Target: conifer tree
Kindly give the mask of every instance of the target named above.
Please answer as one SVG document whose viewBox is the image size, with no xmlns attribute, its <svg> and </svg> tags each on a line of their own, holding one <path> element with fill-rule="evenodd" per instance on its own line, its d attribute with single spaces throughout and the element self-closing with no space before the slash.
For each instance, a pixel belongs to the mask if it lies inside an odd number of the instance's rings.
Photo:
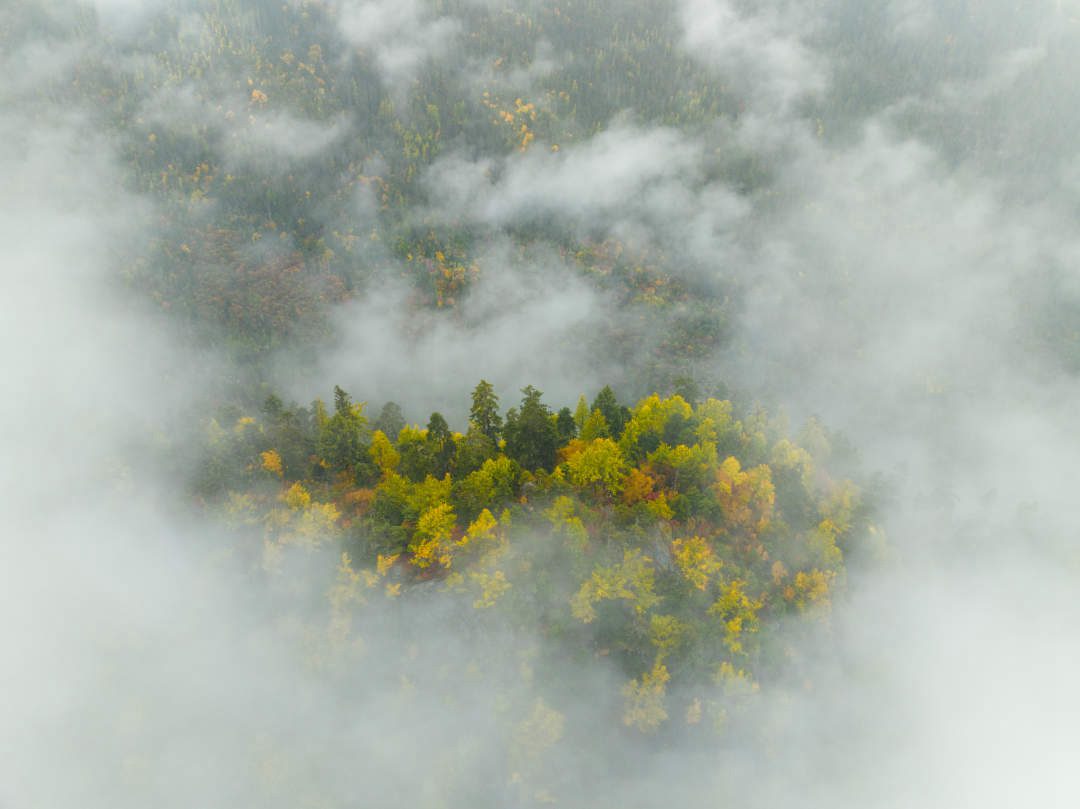
<svg viewBox="0 0 1080 809">
<path fill-rule="evenodd" d="M 481 380 L 472 393 L 472 405 L 470 409 L 470 423 L 475 425 L 481 432 L 497 444 L 502 427 L 502 421 L 498 409 L 499 401 L 492 385 L 485 380 Z"/>
</svg>

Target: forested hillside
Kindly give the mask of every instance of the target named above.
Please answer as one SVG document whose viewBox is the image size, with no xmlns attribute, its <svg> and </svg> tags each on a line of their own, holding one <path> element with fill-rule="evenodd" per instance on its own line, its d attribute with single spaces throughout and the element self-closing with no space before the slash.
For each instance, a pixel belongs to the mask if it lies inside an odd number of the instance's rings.
<svg viewBox="0 0 1080 809">
<path fill-rule="evenodd" d="M 329 334 L 329 310 L 376 283 L 403 278 L 414 293 L 412 307 L 455 307 L 479 277 L 510 261 L 528 267 L 547 260 L 568 266 L 616 302 L 618 322 L 596 321 L 589 342 L 603 363 L 631 363 L 656 384 L 666 384 L 708 353 L 722 334 L 734 278 L 722 268 L 685 267 L 682 246 L 651 237 L 661 229 L 643 209 L 638 229 L 602 221 L 605 214 L 666 182 L 670 167 L 637 165 L 656 149 L 676 149 L 677 170 L 699 188 L 722 176 L 750 195 L 764 184 L 765 171 L 727 148 L 707 157 L 683 146 L 679 132 L 704 133 L 718 117 L 737 118 L 739 101 L 676 47 L 678 24 L 666 3 L 543 2 L 508 6 L 439 2 L 412 8 L 419 30 L 365 17 L 364 6 L 318 2 L 272 4 L 213 1 L 154 16 L 136 37 L 102 41 L 76 64 L 71 79 L 48 90 L 57 100 L 93 99 L 92 115 L 118 138 L 129 187 L 156 200 L 158 223 L 127 259 L 126 281 L 202 339 L 226 342 L 239 359 L 249 363 L 289 344 L 317 342 Z M 546 184 L 561 177 L 581 184 L 584 198 L 554 207 L 542 199 Z M 601 171 L 596 164 L 611 150 L 622 151 L 624 166 Z M 484 187 L 507 196 L 504 203 L 484 204 Z M 120 65 L 113 57 L 117 47 L 128 56 Z M 96 25 L 89 11 L 82 26 Z"/>
<path fill-rule="evenodd" d="M 1080 392 L 1080 236 L 1074 220 L 1080 197 L 1080 10 L 1072 0 L 884 0 L 9 0 L 0 7 L 0 343 L 11 394 L 1 398 L 6 543 L 0 581 L 12 607 L 1 612 L 0 746 L 10 752 L 0 806 L 502 809 L 550 804 L 576 808 L 1053 805 L 1074 781 L 1076 676 L 1075 403 Z"/>
</svg>

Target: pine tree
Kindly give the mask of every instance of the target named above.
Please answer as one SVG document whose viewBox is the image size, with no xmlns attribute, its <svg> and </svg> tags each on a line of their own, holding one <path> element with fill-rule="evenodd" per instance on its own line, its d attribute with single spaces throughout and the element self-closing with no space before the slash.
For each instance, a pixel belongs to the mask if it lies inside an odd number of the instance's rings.
<svg viewBox="0 0 1080 809">
<path fill-rule="evenodd" d="M 520 412 L 512 408 L 508 413 L 504 433 L 506 440 L 506 453 L 528 470 L 544 469 L 550 471 L 555 466 L 558 437 L 550 410 L 541 402 L 542 392 L 530 385 L 522 389 L 523 397 Z"/>
<path fill-rule="evenodd" d="M 497 444 L 502 427 L 502 421 L 498 409 L 499 401 L 492 385 L 485 380 L 481 380 L 472 393 L 472 405 L 470 409 L 470 423 L 475 425 L 481 432 Z"/>
<path fill-rule="evenodd" d="M 592 411 L 599 410 L 607 423 L 612 438 L 618 439 L 621 435 L 626 423 L 629 419 L 630 413 L 628 409 L 618 403 L 616 396 L 610 386 L 605 386 L 597 396 L 592 405 Z"/>
</svg>

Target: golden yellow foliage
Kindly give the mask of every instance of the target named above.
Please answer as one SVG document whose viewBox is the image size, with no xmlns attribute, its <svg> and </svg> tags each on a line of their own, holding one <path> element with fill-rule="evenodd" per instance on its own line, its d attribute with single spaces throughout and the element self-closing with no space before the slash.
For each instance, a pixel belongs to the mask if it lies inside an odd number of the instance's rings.
<svg viewBox="0 0 1080 809">
<path fill-rule="evenodd" d="M 254 418 L 245 416 L 238 419 L 234 426 L 234 433 L 240 435 L 250 428 L 257 428 L 257 424 Z"/>
<path fill-rule="evenodd" d="M 620 490 L 626 470 L 626 465 L 618 445 L 609 438 L 597 438 L 587 444 L 581 452 L 572 456 L 567 462 L 570 480 L 574 485 L 582 488 L 594 486 L 613 495 Z"/>
<path fill-rule="evenodd" d="M 771 480 L 771 472 L 769 466 L 761 465 L 744 471 L 736 457 L 728 457 L 720 465 L 716 473 L 716 480 L 713 489 L 724 515 L 725 521 L 729 526 L 746 531 L 755 536 L 767 527 L 771 519 L 775 503 L 775 489 Z"/>
<path fill-rule="evenodd" d="M 685 579 L 698 589 L 704 591 L 707 587 L 711 576 L 722 568 L 723 563 L 716 558 L 711 546 L 705 538 L 695 536 L 687 539 L 677 539 L 672 543 L 673 556 L 677 566 Z"/>
<path fill-rule="evenodd" d="M 296 482 L 280 497 L 291 510 L 303 510 L 308 508 L 311 503 L 311 497 L 306 488 L 300 482 Z"/>
<path fill-rule="evenodd" d="M 623 485 L 622 500 L 627 505 L 632 505 L 647 500 L 654 490 L 657 481 L 645 471 L 636 467 L 630 470 Z"/>
<path fill-rule="evenodd" d="M 749 598 L 744 591 L 745 583 L 736 579 L 722 589 L 721 594 L 710 608 L 709 614 L 719 618 L 723 623 L 725 632 L 724 643 L 732 655 L 745 653 L 744 643 L 745 635 L 757 632 L 759 627 L 758 613 L 765 602 Z"/>
<path fill-rule="evenodd" d="M 824 571 L 815 569 L 807 572 L 801 571 L 795 574 L 792 583 L 785 591 L 785 598 L 789 601 L 793 602 L 801 612 L 816 607 L 826 609 L 831 605 L 831 586 L 836 574 L 831 571 Z"/>
<path fill-rule="evenodd" d="M 270 449 L 260 454 L 262 468 L 266 471 L 273 473 L 280 478 L 283 477 L 283 466 L 280 454 L 275 449 Z"/>
<path fill-rule="evenodd" d="M 400 455 L 386 435 L 380 430 L 376 430 L 372 435 L 369 454 L 373 461 L 384 474 L 396 471 L 400 463 Z"/>
<path fill-rule="evenodd" d="M 386 576 L 394 564 L 400 556 L 400 554 L 386 555 L 378 554 L 376 568 L 379 576 Z"/>
<path fill-rule="evenodd" d="M 584 623 L 589 623 L 596 619 L 595 603 L 606 600 L 621 599 L 632 604 L 636 612 L 643 613 L 661 600 L 654 592 L 654 571 L 651 558 L 644 556 L 639 549 L 625 550 L 623 561 L 619 564 L 608 567 L 595 568 L 589 579 L 585 581 L 570 601 L 572 615 Z"/>
<path fill-rule="evenodd" d="M 456 524 L 456 519 L 452 506 L 444 502 L 436 505 L 424 512 L 419 519 L 409 549 L 414 554 L 412 562 L 417 567 L 426 568 L 436 561 L 448 568 L 452 561 L 448 544 Z"/>
<path fill-rule="evenodd" d="M 469 576 L 472 581 L 480 587 L 480 595 L 473 603 L 473 607 L 477 609 L 487 609 L 495 606 L 498 601 L 512 586 L 501 570 L 496 570 L 491 574 L 481 571 L 470 571 Z"/>
</svg>

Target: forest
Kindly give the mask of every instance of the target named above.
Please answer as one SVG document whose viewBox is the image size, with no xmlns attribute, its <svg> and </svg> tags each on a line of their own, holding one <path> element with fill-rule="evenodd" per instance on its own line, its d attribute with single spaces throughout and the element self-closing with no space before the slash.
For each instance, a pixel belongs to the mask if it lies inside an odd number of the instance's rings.
<svg viewBox="0 0 1080 809">
<path fill-rule="evenodd" d="M 12 647 L 0 742 L 18 751 L 0 805 L 378 807 L 931 806 L 1047 804 L 1074 785 L 1058 758 L 1076 739 L 1045 707 L 1079 708 L 1071 683 L 1077 553 L 1071 470 L 1079 450 L 1071 407 L 1080 388 L 1079 158 L 1069 133 L 1080 123 L 1080 11 L 1067 2 L 890 1 L 578 0 L 12 0 L 0 13 L 0 253 L 4 360 L 13 393 L 3 411 L 9 546 L 0 585 L 13 599 L 0 624 Z"/>
</svg>

